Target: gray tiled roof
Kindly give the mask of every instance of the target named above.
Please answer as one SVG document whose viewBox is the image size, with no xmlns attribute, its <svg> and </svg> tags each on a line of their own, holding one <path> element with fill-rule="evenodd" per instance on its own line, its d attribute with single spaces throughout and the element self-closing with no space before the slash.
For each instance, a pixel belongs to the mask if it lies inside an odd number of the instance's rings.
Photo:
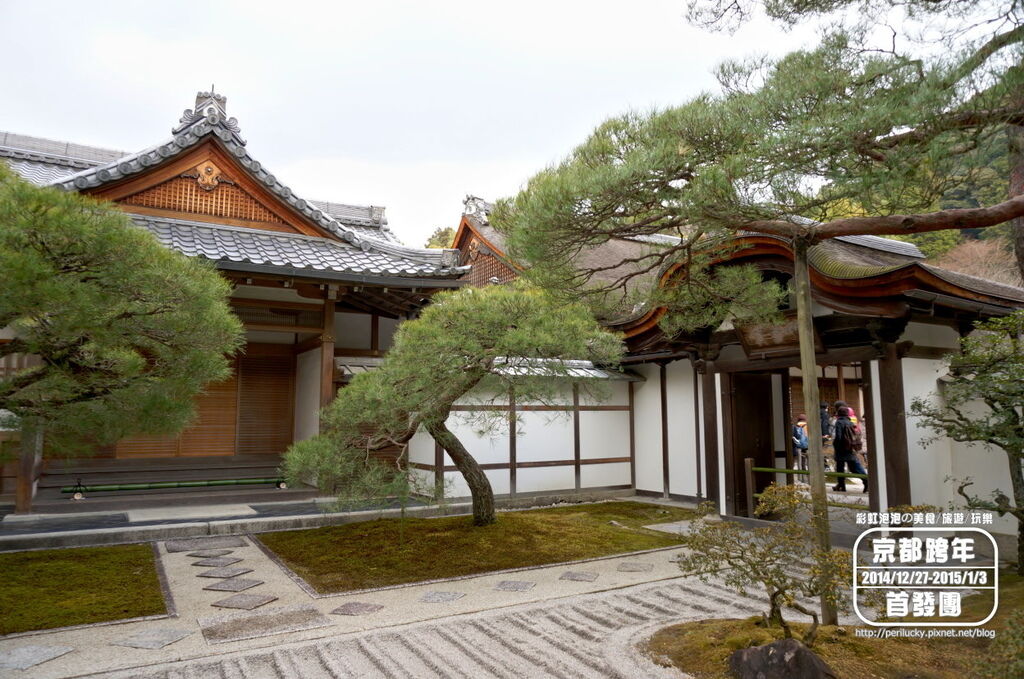
<svg viewBox="0 0 1024 679">
<path fill-rule="evenodd" d="M 317 272 L 408 277 L 445 278 L 456 277 L 465 272 L 466 268 L 456 266 L 457 262 L 450 252 L 435 250 L 415 259 L 377 250 L 367 245 L 360 246 L 319 237 L 263 231 L 242 227 L 233 227 L 201 222 L 133 215 L 134 222 L 154 233 L 163 244 L 188 256 L 205 258 L 210 260 L 307 269 L 314 276 Z"/>
<path fill-rule="evenodd" d="M 137 153 L 132 153 L 4 132 L 0 132 L 0 157 L 5 158 L 12 169 L 27 180 L 40 185 L 55 184 L 69 190 L 94 187 L 138 173 L 184 151 L 210 136 L 217 137 L 254 177 L 287 203 L 323 228 L 345 239 L 346 232 L 356 245 L 361 239 L 372 239 L 400 245 L 398 238 L 388 229 L 383 207 L 354 205 L 301 199 L 247 154 L 236 119 L 226 117 L 223 96 L 211 93 L 199 93 L 195 110 L 186 110 L 168 141 Z"/>
<path fill-rule="evenodd" d="M 63 160 L 69 164 L 80 163 L 79 167 L 85 167 L 103 164 L 127 155 L 127 152 L 47 139 L 8 132 L 0 132 L 0 153 L 4 148 L 45 157 L 51 162 L 56 164 Z"/>
</svg>

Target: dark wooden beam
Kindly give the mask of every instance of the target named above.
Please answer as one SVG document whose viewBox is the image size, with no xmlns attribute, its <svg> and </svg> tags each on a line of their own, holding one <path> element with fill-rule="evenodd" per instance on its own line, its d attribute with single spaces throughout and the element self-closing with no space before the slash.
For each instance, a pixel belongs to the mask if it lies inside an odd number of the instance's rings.
<svg viewBox="0 0 1024 679">
<path fill-rule="evenodd" d="M 713 361 L 713 372 L 727 373 L 732 372 L 759 371 L 770 371 L 782 368 L 799 367 L 799 355 L 795 354 L 792 356 L 753 360 L 747 358 L 719 360 Z M 840 349 L 834 349 L 815 355 L 818 365 L 834 364 L 839 362 L 852 363 L 876 359 L 879 357 L 879 352 L 873 345 Z"/>
<path fill-rule="evenodd" d="M 574 447 L 574 470 L 575 490 L 581 489 L 581 446 L 580 423 L 580 403 L 579 388 L 578 384 L 573 384 L 573 425 Z"/>
<path fill-rule="evenodd" d="M 324 303 L 322 333 L 320 337 L 321 341 L 320 407 L 325 407 L 334 399 L 334 356 L 335 342 L 334 325 L 335 299 L 326 299 Z"/>
<path fill-rule="evenodd" d="M 865 423 L 862 429 L 866 431 L 864 438 L 864 446 L 868 464 L 868 477 L 867 481 L 869 496 L 869 509 L 873 512 L 881 512 L 879 493 L 878 458 L 874 435 L 877 427 L 881 427 L 882 423 L 874 421 L 874 405 L 876 397 L 876 388 L 872 380 L 870 364 L 862 364 L 863 411 L 860 419 Z"/>
<path fill-rule="evenodd" d="M 371 317 L 371 350 L 375 351 L 379 351 L 379 324 L 380 316 L 374 313 Z"/>
<path fill-rule="evenodd" d="M 668 403 L 667 398 L 667 367 L 665 363 L 659 364 L 660 400 L 661 428 L 662 463 L 663 481 L 663 495 L 667 498 L 670 492 L 669 459 Z"/>
<path fill-rule="evenodd" d="M 509 394 L 509 417 L 508 421 L 509 425 L 509 470 L 510 496 L 515 498 L 517 490 L 517 423 L 515 395 L 514 391 L 510 389 Z"/>
<path fill-rule="evenodd" d="M 905 399 L 901 361 L 896 344 L 888 343 L 883 346 L 883 358 L 878 361 L 879 371 L 879 383 L 877 393 L 880 403 L 884 442 L 887 501 L 889 507 L 911 503 Z"/>
<path fill-rule="evenodd" d="M 635 433 L 635 387 L 634 382 L 630 381 L 627 386 L 628 395 L 629 431 L 629 455 L 630 465 L 631 487 L 636 488 L 636 456 Z"/>
<path fill-rule="evenodd" d="M 275 332 L 288 333 L 320 333 L 322 328 L 313 326 L 292 326 L 280 324 L 250 323 L 244 323 L 244 329 L 251 331 Z"/>
</svg>

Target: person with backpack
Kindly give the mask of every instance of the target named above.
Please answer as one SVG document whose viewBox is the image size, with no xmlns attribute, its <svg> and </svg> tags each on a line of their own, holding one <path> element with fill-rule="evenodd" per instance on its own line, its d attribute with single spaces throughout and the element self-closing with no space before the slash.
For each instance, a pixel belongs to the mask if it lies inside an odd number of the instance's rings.
<svg viewBox="0 0 1024 679">
<path fill-rule="evenodd" d="M 792 428 L 791 437 L 795 457 L 798 470 L 807 470 L 807 453 L 809 446 L 807 434 L 807 418 L 805 414 L 800 414 Z"/>
<path fill-rule="evenodd" d="M 857 426 L 850 419 L 850 409 L 846 407 L 839 407 L 833 433 L 833 445 L 835 456 L 837 472 L 843 473 L 848 466 L 850 473 L 866 474 L 866 471 L 857 458 L 857 454 L 863 449 L 863 439 Z M 840 477 L 832 489 L 836 491 L 846 491 L 845 477 Z M 863 489 L 867 490 L 866 482 Z"/>
</svg>

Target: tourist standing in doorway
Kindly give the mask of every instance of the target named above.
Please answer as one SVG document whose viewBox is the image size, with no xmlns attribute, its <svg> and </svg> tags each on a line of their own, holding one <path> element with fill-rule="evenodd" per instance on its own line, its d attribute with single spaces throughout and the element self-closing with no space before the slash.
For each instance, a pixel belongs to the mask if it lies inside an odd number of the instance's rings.
<svg viewBox="0 0 1024 679">
<path fill-rule="evenodd" d="M 796 459 L 797 469 L 804 470 L 808 470 L 807 461 L 807 453 L 809 446 L 807 434 L 807 418 L 805 414 L 799 414 L 796 423 L 793 427 L 791 436 L 792 436 L 794 455 Z"/>
<path fill-rule="evenodd" d="M 851 473 L 866 474 L 865 470 L 857 458 L 857 454 L 863 447 L 863 441 L 855 425 L 850 419 L 850 409 L 846 407 L 839 407 L 833 433 L 833 445 L 837 472 L 843 473 L 848 466 Z M 840 477 L 832 490 L 841 491 L 846 491 L 845 477 Z"/>
</svg>

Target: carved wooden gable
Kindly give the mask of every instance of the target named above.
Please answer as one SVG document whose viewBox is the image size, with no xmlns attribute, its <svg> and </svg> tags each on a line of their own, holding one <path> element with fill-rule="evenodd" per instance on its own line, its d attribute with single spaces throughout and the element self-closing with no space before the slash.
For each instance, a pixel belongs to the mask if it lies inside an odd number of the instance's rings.
<svg viewBox="0 0 1024 679">
<path fill-rule="evenodd" d="M 279 217 L 233 181 L 225 177 L 213 162 L 205 161 L 201 165 L 179 176 L 129 196 L 119 201 L 123 204 L 170 210 L 257 222 L 282 222 Z M 215 174 L 204 175 L 207 171 Z"/>
<path fill-rule="evenodd" d="M 121 204 L 130 212 L 204 221 L 269 230 L 334 237 L 306 220 L 275 196 L 260 186 L 230 157 L 214 144 L 208 144 L 173 162 L 126 182 L 100 190 L 94 195 Z"/>
</svg>

